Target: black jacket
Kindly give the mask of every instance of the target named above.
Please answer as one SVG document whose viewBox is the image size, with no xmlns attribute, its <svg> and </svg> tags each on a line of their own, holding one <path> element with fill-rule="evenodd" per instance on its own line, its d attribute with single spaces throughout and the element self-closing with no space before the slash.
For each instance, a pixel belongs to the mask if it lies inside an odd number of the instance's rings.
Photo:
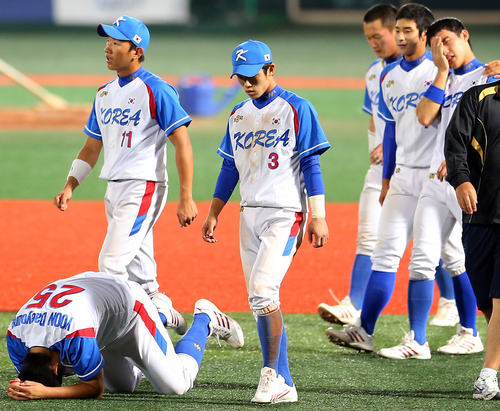
<svg viewBox="0 0 500 411">
<path fill-rule="evenodd" d="M 477 211 L 471 215 L 463 214 L 463 222 L 471 224 L 500 224 L 500 80 L 492 83 L 472 87 L 464 93 L 451 119 L 446 132 L 445 143 L 445 155 L 448 174 L 447 179 L 455 189 L 464 182 L 471 182 L 477 193 Z"/>
</svg>

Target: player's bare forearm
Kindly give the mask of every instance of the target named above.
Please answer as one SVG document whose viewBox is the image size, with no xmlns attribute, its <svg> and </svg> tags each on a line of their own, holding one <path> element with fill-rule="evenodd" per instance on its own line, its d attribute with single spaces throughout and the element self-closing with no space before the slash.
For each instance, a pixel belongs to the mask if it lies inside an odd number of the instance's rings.
<svg viewBox="0 0 500 411">
<path fill-rule="evenodd" d="M 312 243 L 314 248 L 319 248 L 325 246 L 329 238 L 329 233 L 328 226 L 325 219 L 321 218 L 313 218 L 309 224 L 308 229 L 308 240 L 311 245 Z"/>
<path fill-rule="evenodd" d="M 499 59 L 494 61 L 490 62 L 485 65 L 484 75 L 489 77 L 492 76 L 496 78 L 500 78 L 500 63 Z"/>
<path fill-rule="evenodd" d="M 217 240 L 213 235 L 218 221 L 218 217 L 220 213 L 224 207 L 226 203 L 222 200 L 216 197 L 215 196 L 212 200 L 207 218 L 202 227 L 202 238 L 205 242 L 212 243 L 218 242 Z"/>
<path fill-rule="evenodd" d="M 195 202 L 191 199 L 185 200 L 187 199 L 181 199 L 178 206 L 177 213 L 178 219 L 181 227 L 185 227 L 190 225 L 197 216 L 198 212 Z"/>
<path fill-rule="evenodd" d="M 477 210 L 477 194 L 475 189 L 473 185 L 469 182 L 465 182 L 460 185 L 456 188 L 456 193 L 458 202 L 462 210 L 467 214 L 471 214 Z"/>
<path fill-rule="evenodd" d="M 380 144 L 374 148 L 370 154 L 370 164 L 382 164 L 383 162 L 383 149 L 382 144 Z"/>
<path fill-rule="evenodd" d="M 444 160 L 440 166 L 438 170 L 437 175 L 439 180 L 442 181 L 447 177 L 447 173 L 446 160 Z"/>
<path fill-rule="evenodd" d="M 94 138 L 88 137 L 84 145 L 78 154 L 76 158 L 87 162 L 93 169 L 96 164 L 103 146 L 102 140 L 99 140 Z"/>
<path fill-rule="evenodd" d="M 440 37 L 434 37 L 431 41 L 431 49 L 434 63 L 438 70 L 436 77 L 433 82 L 433 86 L 443 90 L 445 89 L 449 71 L 449 64 L 447 59 L 443 53 L 443 45 Z M 442 105 L 424 96 L 417 105 L 417 116 L 420 123 L 425 126 L 429 126 L 437 119 L 441 106 Z"/>
<path fill-rule="evenodd" d="M 62 191 L 54 197 L 53 203 L 59 210 L 64 211 L 68 208 L 68 202 L 71 200 L 74 189 L 78 186 L 78 181 L 73 177 L 69 177 Z"/>
<path fill-rule="evenodd" d="M 61 387 L 48 387 L 36 382 L 29 381 L 21 382 L 21 381 L 10 383 L 7 391 L 9 398 L 14 400 L 23 401 L 45 399 L 59 399 L 82 398 L 101 398 L 104 392 L 104 380 L 102 369 L 95 377 L 87 381 L 82 381 L 73 385 Z"/>
<path fill-rule="evenodd" d="M 196 206 L 192 198 L 193 174 L 193 152 L 186 126 L 181 126 L 173 131 L 168 137 L 174 146 L 176 151 L 175 155 L 177 171 L 179 176 L 180 190 L 179 196 L 180 200 L 178 211 L 178 217 L 181 227 L 189 225 L 198 213 Z"/>
</svg>

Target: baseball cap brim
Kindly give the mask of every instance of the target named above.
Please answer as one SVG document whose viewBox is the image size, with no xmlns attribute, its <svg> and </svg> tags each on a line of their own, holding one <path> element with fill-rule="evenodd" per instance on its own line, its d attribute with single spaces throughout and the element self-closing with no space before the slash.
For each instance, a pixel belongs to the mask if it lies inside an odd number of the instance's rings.
<svg viewBox="0 0 500 411">
<path fill-rule="evenodd" d="M 119 30 L 112 26 L 101 24 L 100 23 L 97 27 L 97 32 L 99 36 L 104 37 L 110 37 L 119 40 L 130 40 L 122 33 Z"/>
<path fill-rule="evenodd" d="M 238 74 L 245 77 L 253 77 L 257 75 L 263 67 L 265 63 L 264 64 L 252 65 L 245 65 L 233 66 L 233 70 L 231 75 L 231 79 L 235 74 Z"/>
</svg>

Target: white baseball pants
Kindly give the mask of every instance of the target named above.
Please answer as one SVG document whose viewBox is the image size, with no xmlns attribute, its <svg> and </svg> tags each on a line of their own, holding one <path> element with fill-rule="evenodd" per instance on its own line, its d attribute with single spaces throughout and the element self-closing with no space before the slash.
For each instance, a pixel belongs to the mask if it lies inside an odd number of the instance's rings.
<svg viewBox="0 0 500 411">
<path fill-rule="evenodd" d="M 153 227 L 160 215 L 165 205 L 168 191 L 167 183 L 158 183 L 139 180 L 108 181 L 105 199 L 105 204 L 108 227 L 107 233 L 99 257 L 99 270 L 111 274 L 120 276 L 124 279 L 139 283 L 148 294 L 158 291 L 159 286 L 157 279 L 157 266 L 154 258 L 153 237 Z"/>
<path fill-rule="evenodd" d="M 261 312 L 271 305 L 280 305 L 280 300 L 279 292 L 281 283 L 304 236 L 306 224 L 307 214 L 276 208 L 250 207 L 244 207 L 240 213 L 240 253 L 249 299 L 249 304 L 254 314 Z"/>
<path fill-rule="evenodd" d="M 143 374 L 160 394 L 184 394 L 192 388 L 199 369 L 198 364 L 194 358 L 184 354 L 176 354 L 171 340 L 165 328 L 158 315 L 157 309 L 142 288 L 137 283 L 131 283 L 132 292 L 136 301 L 134 309 L 135 313 L 126 331 L 112 343 L 100 349 L 105 361 L 104 372 L 105 387 L 112 392 L 132 392 L 138 387 Z"/>
</svg>

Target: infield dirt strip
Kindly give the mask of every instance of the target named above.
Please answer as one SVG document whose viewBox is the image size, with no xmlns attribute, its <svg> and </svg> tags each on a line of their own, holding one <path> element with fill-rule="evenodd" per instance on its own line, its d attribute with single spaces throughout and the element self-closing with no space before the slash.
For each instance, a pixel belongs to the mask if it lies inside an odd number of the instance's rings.
<svg viewBox="0 0 500 411">
<path fill-rule="evenodd" d="M 2 264 L 0 295 L 0 311 L 16 311 L 32 296 L 49 282 L 85 271 L 96 271 L 99 251 L 107 229 L 103 201 L 72 201 L 66 212 L 59 212 L 50 201 L 18 201 L 0 200 L 0 233 L 0 260 Z M 238 232 L 239 228 L 239 204 L 229 202 L 220 216 L 215 236 L 219 241 L 215 244 L 204 243 L 201 237 L 201 228 L 208 211 L 209 203 L 198 203 L 199 216 L 189 228 L 180 228 L 176 216 L 177 203 L 168 203 L 154 229 L 156 258 L 161 289 L 171 296 L 177 309 L 183 312 L 191 312 L 196 300 L 203 297 L 212 300 L 223 310 L 230 312 L 248 312 L 247 296 L 239 256 Z M 305 240 L 299 250 L 283 283 L 281 292 L 282 308 L 284 313 L 315 313 L 319 302 L 334 303 L 329 288 L 341 299 L 348 293 L 350 279 L 350 272 L 355 253 L 355 241 L 357 221 L 357 204 L 327 204 L 327 219 L 330 231 L 329 243 L 321 249 L 315 249 Z M 395 293 L 384 313 L 406 314 L 406 299 L 408 279 L 408 256 L 404 256 L 398 276 Z"/>
</svg>

